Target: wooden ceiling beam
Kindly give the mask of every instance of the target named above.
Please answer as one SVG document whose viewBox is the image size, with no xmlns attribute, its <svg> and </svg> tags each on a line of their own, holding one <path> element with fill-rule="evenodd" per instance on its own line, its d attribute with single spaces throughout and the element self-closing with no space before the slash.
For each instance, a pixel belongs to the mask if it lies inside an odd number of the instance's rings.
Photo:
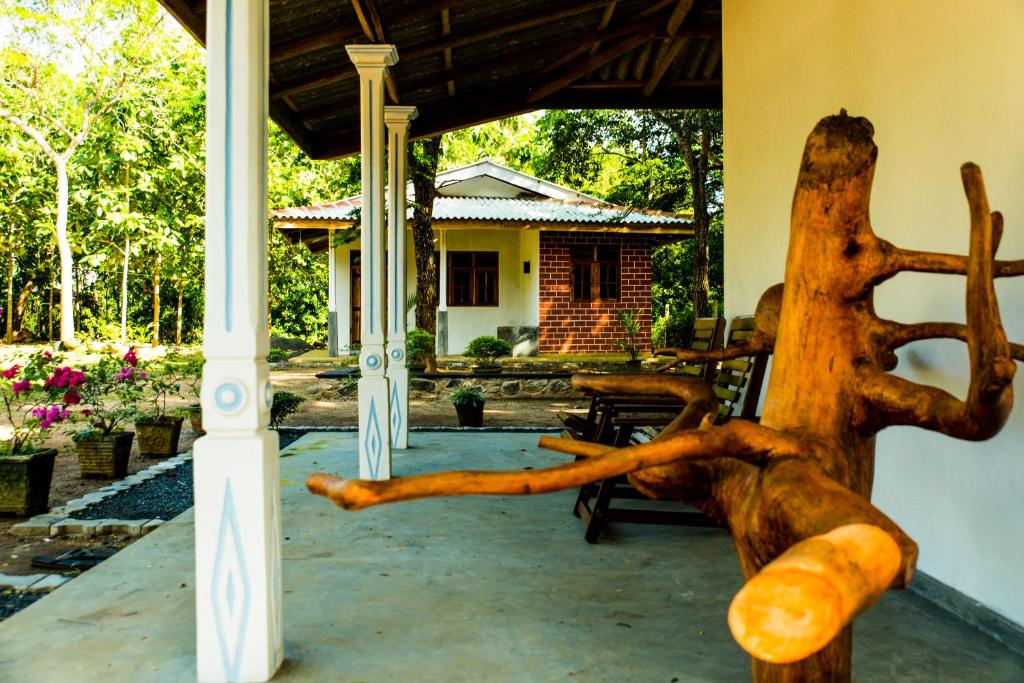
<svg viewBox="0 0 1024 683">
<path fill-rule="evenodd" d="M 660 54 L 653 66 L 649 81 L 643 92 L 644 97 L 651 97 L 657 88 L 659 83 L 670 66 L 681 52 L 685 44 L 684 40 L 676 38 L 671 41 L 666 50 Z M 667 22 L 667 30 L 670 36 L 675 36 L 692 9 L 695 0 L 678 0 Z"/>
<path fill-rule="evenodd" d="M 599 32 L 607 28 L 610 22 L 617 4 L 617 0 L 614 0 L 608 4 L 602 16 L 597 29 Z M 592 56 L 597 53 L 601 45 L 600 41 L 596 41 L 591 44 L 589 51 Z"/>
<path fill-rule="evenodd" d="M 591 56 L 574 66 L 558 77 L 537 88 L 527 98 L 528 102 L 534 103 L 556 92 L 578 80 L 585 75 L 594 71 L 634 49 L 648 42 L 654 38 L 654 30 L 647 30 L 622 40 L 608 49 Z"/>
<path fill-rule="evenodd" d="M 191 6 L 186 0 L 160 0 L 160 4 L 190 33 L 199 43 L 205 44 L 205 21 L 199 19 L 198 15 L 199 11 Z"/>
<path fill-rule="evenodd" d="M 361 29 L 350 26 L 334 26 L 304 37 L 287 41 L 271 46 L 270 55 L 271 63 L 280 62 L 330 47 L 339 47 L 363 34 Z"/>
<path fill-rule="evenodd" d="M 450 15 L 450 10 L 446 7 L 441 13 L 442 35 L 447 36 L 451 34 Z M 450 75 L 454 67 L 453 58 L 453 53 L 451 48 L 446 48 L 443 53 L 445 72 Z M 449 97 L 455 96 L 455 82 L 452 78 L 448 78 L 446 85 Z"/>
</svg>

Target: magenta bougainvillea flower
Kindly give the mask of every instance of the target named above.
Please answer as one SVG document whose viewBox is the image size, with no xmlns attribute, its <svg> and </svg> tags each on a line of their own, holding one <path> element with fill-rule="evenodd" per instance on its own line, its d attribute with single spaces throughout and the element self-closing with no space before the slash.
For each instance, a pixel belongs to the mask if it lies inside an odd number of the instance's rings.
<svg viewBox="0 0 1024 683">
<path fill-rule="evenodd" d="M 47 407 L 37 408 L 32 410 L 32 415 L 38 419 L 40 428 L 46 430 L 55 423 L 61 422 L 67 418 L 69 414 L 69 409 L 55 405 Z"/>
<path fill-rule="evenodd" d="M 136 374 L 136 369 L 131 366 L 124 366 L 118 370 L 114 377 L 115 382 L 120 382 L 133 381 Z"/>
<path fill-rule="evenodd" d="M 12 384 L 12 390 L 15 395 L 32 390 L 31 389 L 31 382 L 26 379 L 25 380 L 21 380 Z"/>
<path fill-rule="evenodd" d="M 136 352 L 134 348 L 130 348 L 123 356 L 123 360 L 131 366 L 133 367 L 137 366 L 138 362 L 138 358 Z"/>
<path fill-rule="evenodd" d="M 69 389 L 62 398 L 62 403 L 65 405 L 77 405 L 81 403 L 81 397 L 79 393 L 74 389 Z"/>
<path fill-rule="evenodd" d="M 4 379 L 12 379 L 16 377 L 22 366 L 16 364 L 4 370 L 0 374 Z"/>
<path fill-rule="evenodd" d="M 53 371 L 53 373 L 45 382 L 44 387 L 48 389 L 55 388 L 72 388 L 84 384 L 86 380 L 85 374 L 81 371 L 75 370 L 69 367 L 59 367 Z"/>
</svg>

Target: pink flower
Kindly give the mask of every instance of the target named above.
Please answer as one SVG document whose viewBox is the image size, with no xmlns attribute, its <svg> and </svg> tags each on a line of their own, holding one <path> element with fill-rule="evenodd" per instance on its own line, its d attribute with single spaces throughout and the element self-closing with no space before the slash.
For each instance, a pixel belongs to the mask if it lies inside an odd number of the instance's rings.
<svg viewBox="0 0 1024 683">
<path fill-rule="evenodd" d="M 123 360 L 133 367 L 137 366 L 138 358 L 136 352 L 134 348 L 130 348 L 123 356 Z"/>
<path fill-rule="evenodd" d="M 133 381 L 137 370 L 131 366 L 124 366 L 115 374 L 114 381 L 119 382 Z"/>
<path fill-rule="evenodd" d="M 52 405 L 47 408 L 41 408 L 33 409 L 32 415 L 39 419 L 39 425 L 41 429 L 46 430 L 55 423 L 61 422 L 67 418 L 69 414 L 67 409 L 56 405 Z"/>
<path fill-rule="evenodd" d="M 87 417 L 92 415 L 92 410 L 88 408 L 85 408 L 80 411 L 82 415 Z"/>
<path fill-rule="evenodd" d="M 74 389 L 69 389 L 64 395 L 61 402 L 65 405 L 78 405 L 81 401 L 81 397 L 79 393 Z"/>
<path fill-rule="evenodd" d="M 58 367 L 45 382 L 45 388 L 72 388 L 84 384 L 86 380 L 84 373 L 69 367 Z"/>
<path fill-rule="evenodd" d="M 44 358 L 50 361 L 53 357 L 52 353 L 48 351 L 44 351 L 43 354 Z"/>
<path fill-rule="evenodd" d="M 5 379 L 13 379 L 18 373 L 21 368 L 22 367 L 16 364 L 4 370 L 0 374 Z"/>
<path fill-rule="evenodd" d="M 32 390 L 31 389 L 31 383 L 29 380 L 25 379 L 12 384 L 12 390 L 15 395 Z"/>
</svg>

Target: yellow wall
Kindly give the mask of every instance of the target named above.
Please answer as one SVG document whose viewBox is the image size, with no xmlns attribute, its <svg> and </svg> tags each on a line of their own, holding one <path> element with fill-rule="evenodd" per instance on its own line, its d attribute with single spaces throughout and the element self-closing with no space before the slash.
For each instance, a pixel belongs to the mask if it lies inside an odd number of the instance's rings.
<svg viewBox="0 0 1024 683">
<path fill-rule="evenodd" d="M 818 119 L 845 107 L 851 115 L 867 116 L 874 124 L 879 153 L 871 212 L 878 235 L 904 247 L 967 253 L 968 217 L 958 169 L 964 161 L 976 161 L 984 171 L 991 206 L 1004 212 L 1007 226 L 1000 253 L 1007 258 L 1024 258 L 1024 3 L 1019 0 L 815 0 L 727 0 L 723 3 L 726 233 L 726 300 L 729 316 L 752 312 L 761 291 L 782 278 L 788 233 L 789 209 L 804 140 Z M 1024 561 L 1024 409 L 1018 405 L 1000 437 L 981 444 L 969 444 L 911 428 L 889 429 L 879 438 L 875 501 L 922 545 L 919 568 L 1019 623 L 1024 623 L 1024 584 L 1018 576 Z M 963 320 L 964 279 L 960 277 L 903 274 L 875 291 L 879 314 L 904 321 Z M 966 384 L 966 347 L 959 342 L 918 343 L 900 353 L 900 372 L 916 380 L 939 385 L 963 397 Z M 1024 278 L 999 283 L 1003 320 L 1012 340 L 1024 341 Z"/>
</svg>

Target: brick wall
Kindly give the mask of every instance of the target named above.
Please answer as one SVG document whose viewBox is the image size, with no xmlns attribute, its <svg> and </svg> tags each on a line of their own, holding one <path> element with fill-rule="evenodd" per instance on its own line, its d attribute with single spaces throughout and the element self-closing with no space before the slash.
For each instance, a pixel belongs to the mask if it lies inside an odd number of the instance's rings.
<svg viewBox="0 0 1024 683">
<path fill-rule="evenodd" d="M 547 353 L 618 352 L 617 340 L 623 338 L 622 328 L 616 318 L 616 312 L 623 309 L 639 310 L 641 322 L 640 344 L 644 352 L 651 348 L 651 245 L 647 238 L 596 233 L 558 232 L 545 232 L 540 233 L 540 307 L 540 352 Z M 621 245 L 620 282 L 620 300 L 616 302 L 572 302 L 570 248 L 575 245 Z"/>
</svg>

